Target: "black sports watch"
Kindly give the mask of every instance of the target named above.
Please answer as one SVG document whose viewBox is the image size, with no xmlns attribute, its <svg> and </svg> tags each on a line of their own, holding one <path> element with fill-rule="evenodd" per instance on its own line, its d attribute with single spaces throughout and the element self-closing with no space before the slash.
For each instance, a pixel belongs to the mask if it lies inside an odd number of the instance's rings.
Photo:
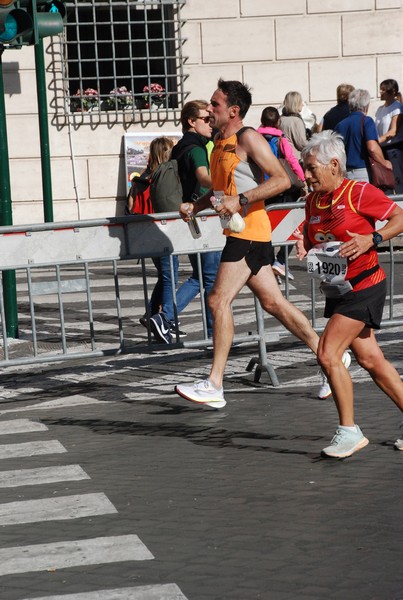
<svg viewBox="0 0 403 600">
<path fill-rule="evenodd" d="M 248 200 L 246 196 L 242 193 L 241 193 L 237 196 L 239 196 L 239 202 L 241 207 L 246 206 L 248 204 Z"/>
<path fill-rule="evenodd" d="M 381 234 L 374 231 L 372 235 L 373 243 L 376 249 L 383 241 L 383 238 Z"/>
</svg>

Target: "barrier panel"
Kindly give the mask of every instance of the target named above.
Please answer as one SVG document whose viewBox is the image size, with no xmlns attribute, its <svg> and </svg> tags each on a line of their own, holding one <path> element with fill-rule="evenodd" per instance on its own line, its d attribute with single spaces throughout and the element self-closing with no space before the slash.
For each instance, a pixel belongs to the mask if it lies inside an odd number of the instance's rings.
<svg viewBox="0 0 403 600">
<path fill-rule="evenodd" d="M 195 240 L 191 235 L 188 226 L 174 213 L 83 221 L 22 226 L 0 228 L 1 271 L 15 270 L 17 274 L 17 299 L 21 340 L 8 340 L 6 335 L 3 293 L 0 294 L 0 312 L 2 327 L 2 353 L 0 361 L 1 366 L 49 362 L 118 354 L 124 352 L 145 353 L 168 348 L 154 343 L 149 332 L 146 341 L 133 334 L 133 326 L 128 327 L 128 298 L 122 296 L 122 291 L 136 279 L 137 287 L 132 290 L 138 304 L 142 301 L 136 319 L 142 316 L 148 303 L 150 283 L 148 259 L 163 255 L 172 257 L 196 253 L 200 258 L 201 253 L 223 249 L 225 240 L 218 216 L 212 210 L 203 212 L 199 220 L 202 237 Z M 249 315 L 246 329 L 236 332 L 235 343 L 257 343 L 258 357 L 251 357 L 248 370 L 255 370 L 255 379 L 259 379 L 264 368 L 274 385 L 279 385 L 276 373 L 267 359 L 266 344 L 268 340 L 260 304 L 250 295 L 248 302 L 255 315 Z M 198 319 L 203 325 L 201 334 L 183 343 L 177 338 L 170 348 L 205 348 L 213 345 L 207 335 L 202 283 L 200 281 L 202 314 Z M 101 271 L 103 279 L 109 281 L 107 295 L 98 301 L 96 289 Z M 141 295 L 137 288 L 141 281 Z"/>
<path fill-rule="evenodd" d="M 164 255 L 172 256 L 179 255 L 185 276 L 188 263 L 186 254 L 196 253 L 199 257 L 202 253 L 222 249 L 225 242 L 218 216 L 212 211 L 204 211 L 198 218 L 202 236 L 196 240 L 192 237 L 186 224 L 174 213 L 70 222 L 0 227 L 0 271 L 15 270 L 17 277 L 17 300 L 20 335 L 18 340 L 7 340 L 2 284 L 0 291 L 1 342 L 0 353 L 0 366 L 9 366 L 115 355 L 122 353 L 145 353 L 178 348 L 208 348 L 213 342 L 207 338 L 203 286 L 201 280 L 200 311 L 192 321 L 192 334 L 184 342 L 177 337 L 171 346 L 153 343 L 149 330 L 146 337 L 137 334 L 134 325 L 146 310 L 150 287 L 154 285 L 155 273 L 149 259 Z M 255 381 L 259 381 L 263 371 L 267 372 L 274 386 L 280 385 L 277 376 L 267 357 L 267 343 L 273 343 L 289 333 L 277 322 L 269 327 L 259 303 L 249 292 L 241 292 L 238 307 L 234 302 L 235 344 L 257 344 L 257 357 L 251 357 L 247 369 L 254 372 Z M 304 202 L 267 206 L 273 229 L 273 245 L 293 244 L 292 233 L 304 219 Z M 389 316 L 382 322 L 383 326 L 402 325 L 403 320 L 395 315 L 394 281 L 395 277 L 393 242 L 389 246 Z M 316 314 L 318 307 L 317 290 L 312 282 L 309 309 L 302 307 L 309 315 L 313 325 L 319 332 L 323 327 Z M 293 302 L 294 291 L 286 279 L 285 294 Z M 396 197 L 401 205 L 402 198 Z"/>
</svg>

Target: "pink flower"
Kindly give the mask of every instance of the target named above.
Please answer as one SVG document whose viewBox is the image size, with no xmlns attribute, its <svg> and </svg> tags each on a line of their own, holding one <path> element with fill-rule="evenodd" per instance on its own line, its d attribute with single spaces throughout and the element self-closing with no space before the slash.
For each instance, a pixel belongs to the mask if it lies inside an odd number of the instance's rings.
<svg viewBox="0 0 403 600">
<path fill-rule="evenodd" d="M 159 105 L 163 103 L 165 99 L 165 88 L 161 85 L 157 83 L 151 83 L 150 86 L 143 86 L 143 92 L 144 96 L 143 97 L 147 105 L 150 99 L 154 104 Z M 144 106 L 147 108 L 149 106 Z"/>
<path fill-rule="evenodd" d="M 98 91 L 92 88 L 88 88 L 84 90 L 78 89 L 74 96 L 81 98 L 82 106 L 86 109 L 90 109 L 95 106 L 98 105 L 99 97 Z M 76 103 L 77 109 L 80 109 L 81 105 Z"/>
</svg>

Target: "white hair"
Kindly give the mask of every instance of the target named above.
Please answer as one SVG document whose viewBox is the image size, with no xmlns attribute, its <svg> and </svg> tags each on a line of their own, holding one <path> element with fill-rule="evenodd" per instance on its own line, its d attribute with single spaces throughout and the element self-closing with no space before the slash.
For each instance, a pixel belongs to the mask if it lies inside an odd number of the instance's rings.
<svg viewBox="0 0 403 600">
<path fill-rule="evenodd" d="M 355 111 L 359 111 L 364 112 L 366 111 L 370 103 L 370 94 L 367 90 L 363 89 L 354 89 L 349 95 L 348 101 L 349 107 L 351 112 Z"/>
<path fill-rule="evenodd" d="M 319 133 L 314 134 L 303 149 L 301 153 L 304 161 L 309 155 L 314 155 L 318 162 L 326 166 L 328 165 L 332 159 L 337 159 L 339 164 L 340 174 L 345 175 L 346 171 L 346 157 L 343 137 L 339 134 L 330 130 L 326 130 Z"/>
</svg>

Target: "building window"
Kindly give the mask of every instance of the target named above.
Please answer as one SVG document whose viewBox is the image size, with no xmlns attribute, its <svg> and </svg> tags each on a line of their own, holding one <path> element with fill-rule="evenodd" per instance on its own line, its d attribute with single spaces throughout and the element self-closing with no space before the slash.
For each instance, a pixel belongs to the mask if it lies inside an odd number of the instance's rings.
<svg viewBox="0 0 403 600">
<path fill-rule="evenodd" d="M 67 19 L 65 30 L 65 61 L 64 88 L 66 92 L 65 110 L 69 113 L 84 112 L 100 113 L 106 111 L 132 113 L 150 110 L 173 109 L 184 105 L 184 85 L 180 8 L 185 3 L 162 0 L 77 0 L 66 3 Z"/>
</svg>

